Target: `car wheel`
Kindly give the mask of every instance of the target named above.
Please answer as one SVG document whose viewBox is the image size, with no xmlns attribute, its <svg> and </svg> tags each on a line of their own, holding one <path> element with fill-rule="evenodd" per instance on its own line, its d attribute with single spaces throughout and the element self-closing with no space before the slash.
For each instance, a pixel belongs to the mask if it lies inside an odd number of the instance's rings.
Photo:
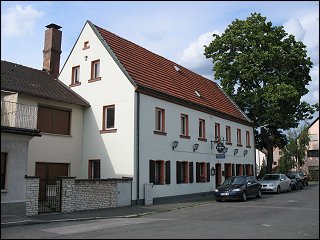
<svg viewBox="0 0 320 240">
<path fill-rule="evenodd" d="M 303 189 L 303 184 L 301 182 L 300 189 Z"/>
<path fill-rule="evenodd" d="M 257 195 L 256 196 L 257 198 L 261 198 L 262 194 L 261 189 L 259 189 Z"/>
<path fill-rule="evenodd" d="M 217 202 L 221 202 L 221 199 L 216 199 Z"/>
<path fill-rule="evenodd" d="M 281 189 L 279 185 L 277 188 L 277 193 L 280 194 L 281 193 Z"/>
<path fill-rule="evenodd" d="M 242 192 L 241 201 L 245 202 L 247 200 L 247 196 L 245 191 Z"/>
</svg>

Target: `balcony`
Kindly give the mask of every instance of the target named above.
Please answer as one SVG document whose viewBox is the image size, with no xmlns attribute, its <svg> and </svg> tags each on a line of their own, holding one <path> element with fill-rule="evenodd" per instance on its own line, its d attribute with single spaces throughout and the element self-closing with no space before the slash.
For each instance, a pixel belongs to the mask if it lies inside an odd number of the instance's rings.
<svg viewBox="0 0 320 240">
<path fill-rule="evenodd" d="M 14 102 L 5 101 L 1 98 L 1 129 L 4 127 L 21 129 L 36 130 L 37 126 L 37 111 L 38 107 L 36 106 L 32 106 L 18 103 Z"/>
</svg>

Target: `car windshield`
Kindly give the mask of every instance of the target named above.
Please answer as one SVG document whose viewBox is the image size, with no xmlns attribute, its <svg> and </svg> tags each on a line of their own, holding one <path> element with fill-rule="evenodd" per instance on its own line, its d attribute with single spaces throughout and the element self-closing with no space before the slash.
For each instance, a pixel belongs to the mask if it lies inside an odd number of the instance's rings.
<svg viewBox="0 0 320 240">
<path fill-rule="evenodd" d="M 266 175 L 260 180 L 279 180 L 280 179 L 280 175 Z"/>
<path fill-rule="evenodd" d="M 244 184 L 244 178 L 242 177 L 231 177 L 233 178 L 228 178 L 224 181 L 223 185 L 235 185 Z"/>
<path fill-rule="evenodd" d="M 295 179 L 295 175 L 293 174 L 287 174 L 287 177 L 291 179 Z"/>
</svg>

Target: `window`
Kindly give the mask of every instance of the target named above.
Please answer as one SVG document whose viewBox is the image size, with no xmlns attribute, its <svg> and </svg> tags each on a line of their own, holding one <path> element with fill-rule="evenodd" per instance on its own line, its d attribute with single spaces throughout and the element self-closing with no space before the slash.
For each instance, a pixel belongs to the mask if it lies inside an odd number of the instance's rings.
<svg viewBox="0 0 320 240">
<path fill-rule="evenodd" d="M 307 157 L 319 157 L 319 150 L 307 150 Z"/>
<path fill-rule="evenodd" d="M 231 127 L 230 126 L 226 126 L 226 144 L 231 144 L 229 145 L 233 144 L 231 142 Z"/>
<path fill-rule="evenodd" d="M 249 131 L 246 131 L 246 147 L 251 147 L 250 142 L 250 135 Z"/>
<path fill-rule="evenodd" d="M 199 136 L 198 140 L 206 140 L 205 137 L 206 137 L 205 134 L 205 120 L 203 119 L 199 119 Z"/>
<path fill-rule="evenodd" d="M 100 179 L 100 160 L 89 160 L 88 171 L 88 178 L 91 179 Z"/>
<path fill-rule="evenodd" d="M 164 134 L 165 136 L 165 110 L 160 108 L 155 108 L 155 129 L 154 133 L 159 134 Z"/>
<path fill-rule="evenodd" d="M 115 126 L 115 105 L 108 105 L 103 107 L 103 124 L 101 133 L 110 132 L 114 132 L 116 131 Z"/>
<path fill-rule="evenodd" d="M 282 156 L 283 154 L 282 150 L 279 150 L 279 155 Z"/>
<path fill-rule="evenodd" d="M 182 161 L 184 162 L 177 161 L 176 164 L 176 172 L 177 182 L 178 184 L 183 183 L 189 183 L 190 178 L 189 175 L 190 171 L 189 170 L 189 162 L 187 161 Z"/>
<path fill-rule="evenodd" d="M 7 158 L 7 153 L 1 152 L 1 190 L 4 189 L 5 189 L 6 183 L 5 185 L 6 181 L 5 183 L 6 178 L 6 174 Z"/>
<path fill-rule="evenodd" d="M 83 50 L 89 49 L 90 48 L 89 41 L 85 41 L 84 44 Z"/>
<path fill-rule="evenodd" d="M 96 81 L 101 79 L 100 74 L 100 60 L 94 60 L 96 61 L 92 61 L 91 66 L 91 79 L 88 81 L 91 82 Z"/>
<path fill-rule="evenodd" d="M 273 165 L 277 165 L 277 162 L 275 161 L 273 161 Z"/>
<path fill-rule="evenodd" d="M 180 137 L 188 137 L 189 135 L 188 119 L 188 115 L 182 114 L 181 115 L 181 133 Z"/>
<path fill-rule="evenodd" d="M 220 141 L 220 124 L 219 123 L 215 123 L 215 141 L 216 139 L 219 143 Z"/>
<path fill-rule="evenodd" d="M 71 85 L 80 85 L 79 74 L 80 76 L 80 66 L 76 66 L 72 68 L 72 76 Z"/>
<path fill-rule="evenodd" d="M 194 179 L 193 174 L 193 162 L 189 162 L 189 183 L 193 183 L 194 181 L 194 180 L 193 177 Z"/>
<path fill-rule="evenodd" d="M 150 160 L 149 163 L 149 182 L 155 184 L 159 185 L 170 184 L 170 161 L 159 160 L 155 161 L 154 160 Z"/>
<path fill-rule="evenodd" d="M 42 132 L 49 133 L 66 135 L 70 135 L 70 127 L 71 111 L 69 110 L 65 110 L 49 107 L 42 106 L 38 106 L 38 117 L 37 128 Z"/>
<path fill-rule="evenodd" d="M 238 146 L 242 146 L 241 141 L 241 129 L 237 129 L 237 144 Z"/>
<path fill-rule="evenodd" d="M 196 182 L 210 182 L 210 163 L 200 162 L 196 162 Z"/>
</svg>

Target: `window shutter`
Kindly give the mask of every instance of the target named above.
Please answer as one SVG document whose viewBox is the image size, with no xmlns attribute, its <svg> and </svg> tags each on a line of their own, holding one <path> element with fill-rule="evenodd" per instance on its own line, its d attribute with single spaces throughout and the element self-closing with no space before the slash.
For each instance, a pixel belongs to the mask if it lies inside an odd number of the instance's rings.
<svg viewBox="0 0 320 240">
<path fill-rule="evenodd" d="M 177 183 L 180 184 L 181 182 L 181 171 L 180 164 L 181 164 L 178 160 L 176 163 L 176 173 Z"/>
<path fill-rule="evenodd" d="M 150 160 L 149 163 L 149 181 L 150 183 L 154 183 L 155 181 L 155 162 L 152 160 Z"/>
<path fill-rule="evenodd" d="M 210 163 L 207 163 L 207 182 L 210 182 Z"/>
<path fill-rule="evenodd" d="M 171 181 L 170 176 L 170 161 L 166 161 L 165 164 L 165 172 L 166 170 L 165 175 L 165 180 L 166 178 L 165 182 L 166 184 L 170 184 L 170 179 Z"/>
<path fill-rule="evenodd" d="M 193 183 L 193 162 L 189 162 L 189 183 Z"/>
<path fill-rule="evenodd" d="M 198 162 L 196 162 L 196 182 L 200 182 L 200 163 Z"/>
</svg>

